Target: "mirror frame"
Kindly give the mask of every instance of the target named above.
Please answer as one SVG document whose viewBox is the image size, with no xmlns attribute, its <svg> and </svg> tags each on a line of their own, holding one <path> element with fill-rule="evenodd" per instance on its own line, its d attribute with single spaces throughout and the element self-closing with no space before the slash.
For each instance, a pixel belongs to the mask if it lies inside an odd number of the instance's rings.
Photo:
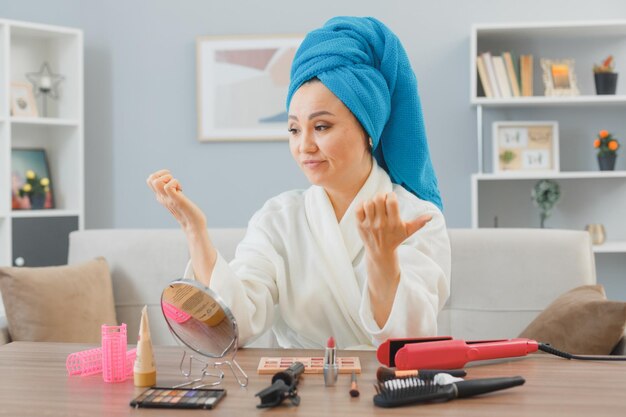
<svg viewBox="0 0 626 417">
<path fill-rule="evenodd" d="M 238 328 L 236 320 L 230 309 L 226 305 L 220 297 L 212 290 L 199 282 L 195 280 L 180 278 L 168 283 L 168 287 L 177 284 L 183 284 L 192 286 L 199 290 L 208 294 L 219 306 L 223 310 L 225 317 L 230 320 L 234 334 L 233 340 L 225 349 L 220 356 L 214 353 L 210 354 L 200 350 L 181 338 L 173 328 L 168 317 L 165 312 L 163 306 L 163 297 L 164 289 L 161 294 L 161 302 L 160 307 L 166 323 L 176 341 L 183 344 L 183 347 L 186 347 L 199 354 L 205 357 L 216 359 L 224 358 L 231 353 L 233 358 L 238 350 L 238 338 L 239 340 Z"/>
</svg>

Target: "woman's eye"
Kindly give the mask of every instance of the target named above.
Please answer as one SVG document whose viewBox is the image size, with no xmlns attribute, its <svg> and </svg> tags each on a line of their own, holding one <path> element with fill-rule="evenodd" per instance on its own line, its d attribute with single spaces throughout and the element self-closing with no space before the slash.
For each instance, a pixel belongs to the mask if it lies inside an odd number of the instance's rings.
<svg viewBox="0 0 626 417">
<path fill-rule="evenodd" d="M 315 129 L 319 131 L 323 131 L 329 128 L 329 126 L 325 125 L 319 125 L 315 126 Z"/>
<path fill-rule="evenodd" d="M 288 128 L 288 132 L 291 134 L 296 134 L 298 130 L 295 128 Z"/>
</svg>

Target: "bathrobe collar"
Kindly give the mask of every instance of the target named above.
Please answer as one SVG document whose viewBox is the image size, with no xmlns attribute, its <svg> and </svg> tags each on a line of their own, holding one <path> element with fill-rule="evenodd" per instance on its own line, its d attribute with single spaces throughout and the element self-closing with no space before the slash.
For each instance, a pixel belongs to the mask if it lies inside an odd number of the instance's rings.
<svg viewBox="0 0 626 417">
<path fill-rule="evenodd" d="M 305 193 L 305 212 L 313 235 L 319 247 L 323 258 L 319 260 L 329 265 L 328 269 L 331 273 L 319 278 L 327 280 L 329 287 L 336 289 L 333 293 L 345 316 L 352 319 L 352 326 L 356 333 L 365 333 L 360 325 L 359 310 L 361 295 L 354 269 L 355 260 L 363 248 L 363 243 L 358 233 L 356 215 L 356 208 L 364 201 L 371 199 L 377 194 L 391 192 L 393 186 L 387 173 L 373 160 L 372 169 L 366 181 L 353 200 L 339 223 L 337 221 L 333 207 L 325 190 L 319 186 L 312 186 Z M 362 291 L 368 291 L 366 286 Z"/>
</svg>

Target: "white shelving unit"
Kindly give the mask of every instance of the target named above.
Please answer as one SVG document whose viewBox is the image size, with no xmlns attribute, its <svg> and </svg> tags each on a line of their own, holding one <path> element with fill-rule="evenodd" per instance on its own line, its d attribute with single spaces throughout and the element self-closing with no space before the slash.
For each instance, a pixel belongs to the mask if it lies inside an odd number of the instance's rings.
<svg viewBox="0 0 626 417">
<path fill-rule="evenodd" d="M 44 253 L 56 249 L 57 244 L 66 245 L 67 236 L 61 231 L 65 228 L 80 229 L 84 228 L 84 160 L 83 45 L 83 33 L 79 29 L 0 19 L 0 265 L 14 265 L 15 257 L 22 256 L 15 245 L 32 245 L 32 253 Z M 46 150 L 50 171 L 55 208 L 40 210 L 13 210 L 12 205 L 12 179 L 11 152 L 13 148 L 42 148 Z M 65 77 L 59 88 L 59 100 L 48 99 L 47 105 L 48 111 L 47 117 L 13 117 L 10 111 L 11 82 L 27 82 L 26 73 L 39 71 L 44 62 L 48 63 L 52 71 Z M 30 259 L 25 259 L 25 265 L 37 265 Z M 37 98 L 37 105 L 41 113 L 41 101 Z M 66 223 L 59 228 L 59 222 Z M 32 224 L 35 229 L 28 229 Z"/>
<path fill-rule="evenodd" d="M 487 107 L 502 107 L 506 106 L 515 107 L 539 107 L 562 106 L 579 106 L 602 105 L 626 105 L 626 95 L 612 95 L 608 96 L 586 95 L 588 96 L 558 97 L 548 97 L 544 96 L 534 97 L 498 98 L 474 97 L 471 104 Z"/>
<path fill-rule="evenodd" d="M 612 242 L 608 241 L 601 245 L 593 245 L 593 249 L 595 253 L 626 253 L 626 242 Z"/>
<path fill-rule="evenodd" d="M 626 20 L 605 21 L 492 24 L 473 25 L 471 33 L 470 46 L 470 103 L 476 107 L 477 126 L 478 172 L 471 177 L 472 197 L 472 227 L 538 227 L 538 211 L 532 204 L 530 192 L 536 181 L 546 178 L 557 180 L 561 187 L 562 197 L 557 206 L 558 213 L 550 219 L 557 227 L 582 230 L 587 223 L 603 223 L 607 230 L 607 242 L 593 248 L 596 253 L 626 253 L 626 222 L 622 219 L 626 213 L 626 171 L 599 171 L 593 165 L 575 166 L 582 158 L 575 158 L 564 171 L 551 174 L 519 173 L 493 174 L 491 159 L 484 156 L 493 154 L 486 149 L 492 146 L 491 127 L 486 121 L 523 120 L 529 118 L 518 114 L 540 115 L 531 120 L 558 120 L 553 115 L 574 112 L 585 114 L 578 123 L 592 122 L 605 108 L 614 115 L 612 124 L 620 126 L 619 139 L 626 138 L 626 124 L 621 115 L 626 109 L 626 82 L 623 77 L 618 82 L 617 95 L 596 95 L 591 70 L 593 65 L 611 53 L 623 69 L 626 61 Z M 491 98 L 479 96 L 476 57 L 485 51 L 497 55 L 511 50 L 514 55 L 531 54 L 534 58 L 533 85 L 533 97 Z M 544 97 L 541 67 L 539 63 L 541 58 L 560 59 L 574 59 L 580 96 Z M 570 137 L 560 133 L 560 148 L 570 147 L 568 155 L 572 156 Z M 559 121 L 559 130 L 572 134 L 566 123 Z M 626 157 L 623 148 L 618 158 Z M 593 149 L 587 148 L 584 152 L 593 153 Z M 561 153 L 562 168 L 564 152 Z M 593 139 L 589 136 L 589 147 Z"/>
<path fill-rule="evenodd" d="M 38 218 L 57 217 L 80 216 L 80 212 L 73 210 L 52 209 L 54 210 L 45 209 L 47 210 L 42 210 L 14 211 L 11 215 L 12 218 Z"/>
<path fill-rule="evenodd" d="M 11 117 L 11 123 L 15 125 L 25 125 L 60 126 L 79 127 L 80 123 L 78 120 L 74 119 L 49 118 L 39 117 L 34 118 L 20 117 Z"/>
<path fill-rule="evenodd" d="M 518 173 L 496 174 L 474 174 L 473 176 L 476 180 L 483 181 L 495 181 L 502 180 L 504 181 L 530 179 L 568 179 L 619 178 L 626 178 L 626 171 L 621 170 L 617 171 L 600 171 L 596 172 L 592 171 L 575 171 L 552 173 Z"/>
</svg>

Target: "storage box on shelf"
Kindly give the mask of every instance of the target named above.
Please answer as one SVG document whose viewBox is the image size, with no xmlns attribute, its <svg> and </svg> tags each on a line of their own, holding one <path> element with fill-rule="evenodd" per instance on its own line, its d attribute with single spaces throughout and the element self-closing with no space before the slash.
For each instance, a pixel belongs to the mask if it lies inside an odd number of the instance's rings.
<svg viewBox="0 0 626 417">
<path fill-rule="evenodd" d="M 547 224 L 556 228 L 583 229 L 587 223 L 603 223 L 607 231 L 607 243 L 593 248 L 598 253 L 626 253 L 626 223 L 622 220 L 626 209 L 626 173 L 623 169 L 625 154 L 618 156 L 617 171 L 598 172 L 592 141 L 598 130 L 609 129 L 620 137 L 626 137 L 626 125 L 622 115 L 626 107 L 626 79 L 619 80 L 616 95 L 596 95 L 592 70 L 593 65 L 609 55 L 615 56 L 617 71 L 626 67 L 626 20 L 498 24 L 473 25 L 471 33 L 470 48 L 470 103 L 476 107 L 477 125 L 477 156 L 478 172 L 472 176 L 472 227 L 539 227 L 539 212 L 531 200 L 530 191 L 537 181 L 544 178 L 554 179 L 560 184 L 562 196 Z M 559 120 L 559 131 L 561 171 L 553 173 L 518 172 L 494 174 L 491 159 L 493 142 L 491 122 L 508 120 L 519 121 L 531 120 L 536 121 Z M 485 97 L 477 67 L 477 58 L 486 52 L 498 56 L 511 51 L 514 58 L 523 55 L 533 55 L 533 96 L 504 98 Z M 560 60 L 573 58 L 579 96 L 545 96 L 540 58 Z"/>
<path fill-rule="evenodd" d="M 84 167 L 83 86 L 83 32 L 77 29 L 0 19 L 0 265 L 14 265 L 16 258 L 21 258 L 25 267 L 66 262 L 68 240 L 67 232 L 84 228 Z M 11 151 L 16 148 L 45 149 L 49 164 L 51 184 L 54 200 L 54 208 L 38 210 L 12 210 L 12 180 Z M 59 96 L 56 100 L 48 97 L 44 115 L 41 96 L 35 99 L 38 112 L 36 117 L 12 116 L 10 102 L 11 84 L 16 82 L 30 84 L 26 74 L 39 72 L 45 62 L 53 73 L 62 75 L 63 81 L 57 85 Z M 57 253 L 56 257 L 50 257 L 50 253 Z"/>
</svg>

